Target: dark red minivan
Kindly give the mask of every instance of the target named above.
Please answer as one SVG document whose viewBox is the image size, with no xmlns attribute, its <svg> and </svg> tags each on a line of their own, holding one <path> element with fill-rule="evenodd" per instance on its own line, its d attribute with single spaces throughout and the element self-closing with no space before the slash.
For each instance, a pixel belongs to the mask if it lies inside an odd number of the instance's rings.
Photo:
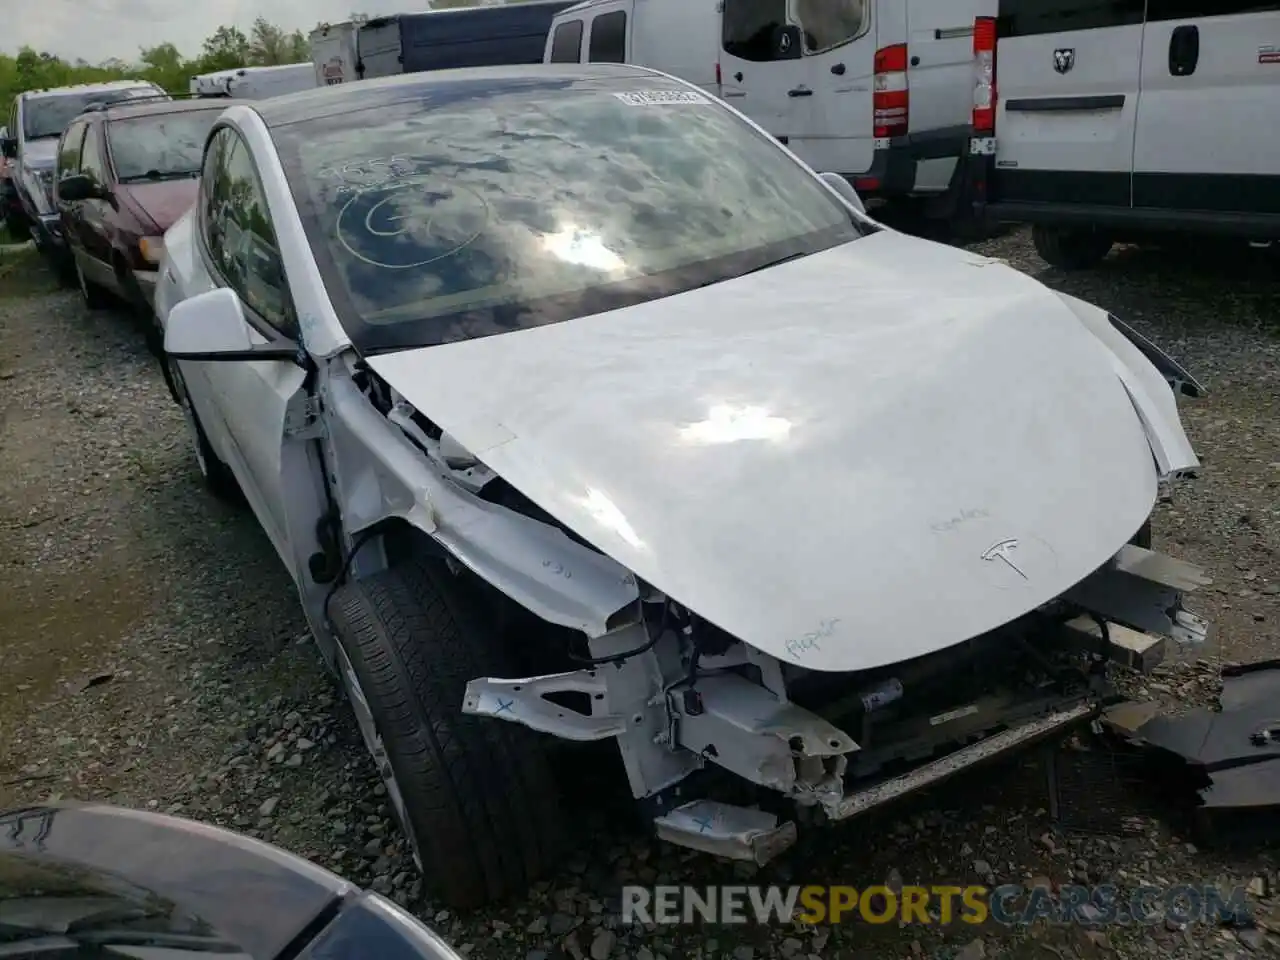
<svg viewBox="0 0 1280 960">
<path fill-rule="evenodd" d="M 148 322 L 165 232 L 194 203 L 205 141 L 214 121 L 234 100 L 158 100 L 115 104 L 81 114 L 67 128 L 59 142 L 54 195 L 71 261 L 68 265 L 89 308 L 104 307 L 114 296 L 139 311 Z"/>
</svg>

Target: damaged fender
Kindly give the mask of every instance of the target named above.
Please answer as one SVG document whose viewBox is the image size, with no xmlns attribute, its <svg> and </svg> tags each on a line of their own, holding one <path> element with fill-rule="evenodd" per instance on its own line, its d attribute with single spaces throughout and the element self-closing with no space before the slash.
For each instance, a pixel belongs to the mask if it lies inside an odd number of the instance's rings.
<svg viewBox="0 0 1280 960">
<path fill-rule="evenodd" d="M 1142 335 L 1104 310 L 1072 296 L 1057 293 L 1063 302 L 1108 350 L 1116 373 L 1126 390 L 1142 423 L 1162 477 L 1167 477 L 1199 469 L 1200 463 L 1181 425 L 1175 393 L 1199 398 L 1205 390 L 1184 368 Z"/>
<path fill-rule="evenodd" d="M 613 630 L 617 614 L 638 602 L 639 588 L 632 574 L 614 561 L 573 541 L 558 529 L 476 497 L 446 477 L 398 429 L 373 409 L 351 380 L 334 377 L 330 384 L 330 441 L 339 452 L 337 463 L 358 465 L 356 474 L 338 477 L 342 511 L 354 532 L 396 516 L 427 534 L 467 568 L 525 608 L 550 623 L 579 630 L 594 638 Z M 342 447 L 353 447 L 353 455 L 341 456 Z"/>
</svg>

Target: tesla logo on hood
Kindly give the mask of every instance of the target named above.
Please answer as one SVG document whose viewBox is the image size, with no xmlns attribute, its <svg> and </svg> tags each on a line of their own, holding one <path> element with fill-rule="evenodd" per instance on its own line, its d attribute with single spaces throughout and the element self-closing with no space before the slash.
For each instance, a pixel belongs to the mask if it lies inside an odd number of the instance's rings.
<svg viewBox="0 0 1280 960">
<path fill-rule="evenodd" d="M 1024 580 L 1028 579 L 1027 574 L 1015 563 L 1013 556 L 1020 542 L 1016 539 L 1007 539 L 998 542 L 987 549 L 981 556 L 984 561 L 991 562 L 999 561 L 1006 565 L 1016 573 Z"/>
</svg>

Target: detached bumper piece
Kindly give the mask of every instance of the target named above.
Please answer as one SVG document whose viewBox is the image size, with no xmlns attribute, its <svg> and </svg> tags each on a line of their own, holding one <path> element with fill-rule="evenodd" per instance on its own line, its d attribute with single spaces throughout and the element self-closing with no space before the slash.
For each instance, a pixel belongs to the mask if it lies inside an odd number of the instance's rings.
<svg viewBox="0 0 1280 960">
<path fill-rule="evenodd" d="M 747 861 L 762 866 L 793 845 L 797 838 L 796 824 L 789 821 L 779 824 L 777 816 L 760 810 L 734 806 L 710 800 L 696 800 L 654 819 L 657 837 L 671 843 L 727 859 Z"/>
<path fill-rule="evenodd" d="M 1124 704 L 1108 712 L 1113 727 L 1139 746 L 1154 748 L 1159 759 L 1181 763 L 1187 785 L 1186 802 L 1193 807 L 1196 824 L 1203 840 L 1229 844 L 1238 840 L 1252 845 L 1280 839 L 1280 659 L 1224 669 L 1219 711 L 1197 709 L 1178 716 L 1162 715 L 1144 705 Z"/>
<path fill-rule="evenodd" d="M 766 811 L 717 801 L 685 778 L 710 766 L 793 803 L 802 822 L 837 822 L 854 818 L 984 763 L 1069 732 L 1097 717 L 1109 693 L 1104 660 L 1112 660 L 1146 673 L 1163 659 L 1167 643 L 1202 644 L 1209 624 L 1182 608 L 1183 595 L 1209 583 L 1199 568 L 1129 545 L 1109 563 L 1047 608 L 954 647 L 866 675 L 788 670 L 759 651 L 730 643 L 702 658 L 703 672 L 690 671 L 672 631 L 634 655 L 604 667 L 523 679 L 478 678 L 468 683 L 462 712 L 502 720 L 573 741 L 617 740 L 635 799 L 656 802 L 655 830 L 663 840 L 716 856 L 763 865 L 796 843 L 797 824 Z M 1275 774 L 1280 783 L 1280 722 L 1252 718 L 1250 733 L 1274 742 Z M 1058 611 L 1073 610 L 1077 618 L 1064 623 Z M 1226 773 L 1219 794 L 1229 791 Z"/>
</svg>

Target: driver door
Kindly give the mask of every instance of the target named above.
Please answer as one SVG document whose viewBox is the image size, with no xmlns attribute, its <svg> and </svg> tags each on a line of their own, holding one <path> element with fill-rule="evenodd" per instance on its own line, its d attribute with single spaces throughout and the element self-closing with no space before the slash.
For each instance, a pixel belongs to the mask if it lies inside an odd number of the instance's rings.
<svg viewBox="0 0 1280 960">
<path fill-rule="evenodd" d="M 298 572 L 296 522 L 290 511 L 289 484 L 310 468 L 306 453 L 297 442 L 288 442 L 286 424 L 305 407 L 305 369 L 287 360 L 212 362 L 180 361 L 192 403 L 216 454 L 231 469 L 264 530 L 296 578 Z M 230 287 L 240 298 L 246 319 L 263 337 L 284 337 L 302 343 L 265 195 L 248 146 L 236 131 L 224 126 L 209 147 L 202 176 L 198 227 L 212 285 Z"/>
</svg>

